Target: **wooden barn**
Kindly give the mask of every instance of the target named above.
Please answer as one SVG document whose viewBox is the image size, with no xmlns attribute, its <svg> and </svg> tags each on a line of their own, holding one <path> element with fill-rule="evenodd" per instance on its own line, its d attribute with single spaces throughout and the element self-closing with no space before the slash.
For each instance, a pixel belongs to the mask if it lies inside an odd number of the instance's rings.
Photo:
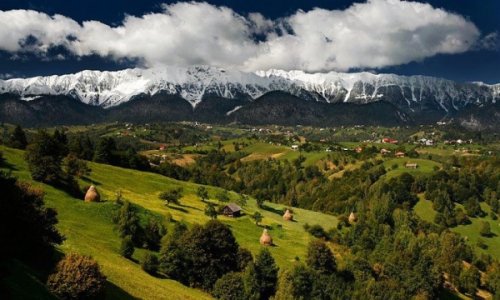
<svg viewBox="0 0 500 300">
<path fill-rule="evenodd" d="M 234 203 L 229 203 L 229 204 L 225 206 L 222 210 L 222 214 L 229 217 L 238 217 L 241 215 L 241 211 L 242 211 L 241 207 L 237 205 Z"/>
</svg>

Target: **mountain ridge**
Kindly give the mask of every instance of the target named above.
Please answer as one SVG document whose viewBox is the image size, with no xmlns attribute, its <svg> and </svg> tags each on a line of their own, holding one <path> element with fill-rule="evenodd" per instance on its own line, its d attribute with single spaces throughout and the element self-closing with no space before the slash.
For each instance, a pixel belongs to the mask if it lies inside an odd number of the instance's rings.
<svg viewBox="0 0 500 300">
<path fill-rule="evenodd" d="M 193 66 L 191 67 L 169 67 L 153 69 L 127 69 L 119 71 L 82 71 L 77 73 L 64 75 L 41 76 L 23 79 L 19 78 L 4 80 L 0 80 L 0 93 L 12 93 L 20 95 L 21 99 L 29 101 L 40 95 L 66 95 L 77 99 L 84 103 L 108 108 L 128 102 L 135 96 L 142 94 L 154 95 L 160 92 L 179 95 L 195 107 L 202 101 L 204 96 L 213 95 L 230 99 L 246 99 L 253 100 L 271 91 L 283 91 L 304 99 L 330 103 L 344 102 L 365 103 L 381 100 L 389 101 L 410 112 L 418 109 L 421 102 L 435 102 L 444 112 L 457 111 L 469 104 L 485 104 L 494 103 L 500 99 L 500 84 L 492 85 L 481 83 L 460 83 L 445 79 L 419 75 L 413 76 L 404 76 L 392 74 L 375 74 L 366 72 L 354 73 L 308 73 L 301 71 L 286 71 L 274 69 L 250 73 L 207 66 Z"/>
</svg>

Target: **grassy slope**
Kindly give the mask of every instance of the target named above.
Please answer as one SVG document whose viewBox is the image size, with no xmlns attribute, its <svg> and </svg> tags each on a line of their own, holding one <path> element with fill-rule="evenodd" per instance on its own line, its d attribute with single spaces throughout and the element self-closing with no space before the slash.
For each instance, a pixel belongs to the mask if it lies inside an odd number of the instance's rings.
<svg viewBox="0 0 500 300">
<path fill-rule="evenodd" d="M 481 202 L 481 207 L 488 215 L 481 218 L 470 218 L 472 224 L 458 226 L 452 229 L 454 231 L 466 237 L 469 243 L 477 252 L 489 254 L 498 259 L 500 258 L 500 239 L 498 238 L 500 235 L 500 224 L 498 220 L 492 220 L 489 216 L 490 209 L 487 204 Z M 423 195 L 419 195 L 420 200 L 414 208 L 417 215 L 428 222 L 433 222 L 436 212 L 433 208 L 431 201 L 424 199 Z M 489 222 L 493 236 L 491 237 L 483 237 L 479 234 L 482 221 Z M 477 242 L 480 237 L 488 247 L 487 249 L 482 249 L 476 246 Z M 463 208 L 464 207 L 458 204 L 455 206 Z"/>
<path fill-rule="evenodd" d="M 65 252 L 73 251 L 91 255 L 101 264 L 108 279 L 117 287 L 111 287 L 108 293 L 113 299 L 122 299 L 130 296 L 148 299 L 166 298 L 171 299 L 199 299 L 208 298 L 207 294 L 183 286 L 175 281 L 154 278 L 143 272 L 138 265 L 121 257 L 118 253 L 120 241 L 111 219 L 114 204 L 110 202 L 90 204 L 73 199 L 65 193 L 46 185 L 35 183 L 46 191 L 46 205 L 55 208 L 59 214 L 59 230 L 67 237 L 60 249 Z M 194 194 L 198 185 L 174 180 L 155 174 L 147 173 L 99 164 L 91 163 L 92 172 L 91 182 L 97 186 L 104 199 L 113 199 L 116 191 L 121 190 L 124 198 L 147 209 L 162 215 L 169 213 L 177 220 L 183 220 L 189 223 L 202 223 L 208 220 L 203 211 L 205 206 Z M 283 222 L 280 211 L 283 207 L 273 204 L 266 204 L 270 208 L 261 211 L 264 217 L 262 224 L 272 226 L 271 234 L 276 245 L 270 249 L 280 267 L 285 267 L 298 256 L 302 261 L 310 238 L 301 227 L 306 223 L 323 225 L 327 229 L 336 226 L 337 221 L 335 217 L 305 210 L 295 209 L 297 222 Z M 262 228 L 255 225 L 247 215 L 236 219 L 220 217 L 222 221 L 230 225 L 240 245 L 256 253 L 261 247 L 258 242 Z M 29 173 L 21 151 L 0 147 L 9 163 L 15 166 L 13 174 L 23 180 L 30 181 Z M 165 207 L 157 196 L 163 190 L 178 186 L 183 187 L 185 196 L 181 200 L 182 206 Z M 250 215 L 258 208 L 252 199 L 245 208 L 245 214 Z M 209 187 L 210 197 L 214 196 L 218 189 Z M 235 198 L 235 194 L 230 195 Z"/>
<path fill-rule="evenodd" d="M 17 260 L 10 260 L 1 264 L 0 268 L 6 272 L 4 278 L 2 273 L 2 280 L 5 286 L 0 287 L 0 291 L 6 291 L 8 295 L 0 294 L 0 296 L 6 297 L 2 299 L 44 300 L 51 300 L 56 298 L 48 292 L 44 284 L 35 276 L 36 272 Z"/>
<path fill-rule="evenodd" d="M 425 159 L 408 158 L 406 157 L 404 158 L 396 158 L 387 160 L 384 162 L 384 166 L 388 171 L 394 164 L 398 164 L 398 168 L 391 170 L 387 172 L 386 176 L 390 178 L 399 176 L 406 172 L 412 175 L 428 174 L 434 171 L 434 167 L 441 168 L 441 164 L 431 160 Z M 418 163 L 418 169 L 410 169 L 405 167 L 406 162 L 411 163 Z"/>
</svg>

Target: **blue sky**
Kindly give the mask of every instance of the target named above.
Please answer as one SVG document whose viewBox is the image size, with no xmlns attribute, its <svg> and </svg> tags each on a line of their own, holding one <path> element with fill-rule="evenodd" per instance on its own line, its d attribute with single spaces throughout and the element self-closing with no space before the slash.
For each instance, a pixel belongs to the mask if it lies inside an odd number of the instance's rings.
<svg viewBox="0 0 500 300">
<path fill-rule="evenodd" d="M 388 72 L 406 75 L 418 74 L 442 77 L 460 81 L 483 81 L 489 83 L 500 83 L 500 0 L 456 0 L 420 1 L 431 5 L 422 7 L 394 0 L 357 1 L 359 5 L 353 9 L 353 1 L 280 0 L 276 1 L 209 1 L 204 5 L 189 3 L 180 6 L 178 1 L 101 1 L 2 0 L 0 4 L 0 24 L 18 24 L 12 20 L 36 20 L 21 27 L 9 28 L 9 32 L 0 33 L 4 47 L 0 46 L 0 77 L 21 77 L 75 72 L 86 69 L 115 70 L 131 67 L 158 67 L 171 64 L 207 64 L 251 70 L 265 68 L 302 69 L 309 71 L 354 71 L 365 70 L 382 73 Z M 120 27 L 128 33 L 120 36 Z M 173 24 L 180 24 L 181 28 L 173 28 Z M 126 15 L 134 16 L 125 21 Z M 20 13 L 23 9 L 30 14 Z M 85 21 L 95 21 L 86 25 Z"/>
</svg>

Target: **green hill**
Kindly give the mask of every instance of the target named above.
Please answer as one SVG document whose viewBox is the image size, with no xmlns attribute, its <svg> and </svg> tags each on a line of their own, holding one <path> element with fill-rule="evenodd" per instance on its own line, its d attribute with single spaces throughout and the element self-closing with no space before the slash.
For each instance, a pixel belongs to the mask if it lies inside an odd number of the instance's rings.
<svg viewBox="0 0 500 300">
<path fill-rule="evenodd" d="M 170 179 L 160 175 L 93 163 L 89 163 L 92 173 L 88 181 L 81 182 L 81 186 L 91 184 L 96 185 L 105 201 L 100 203 L 85 203 L 79 199 L 73 198 L 66 193 L 53 187 L 32 181 L 24 158 L 24 152 L 0 146 L 2 152 L 14 175 L 21 180 L 29 181 L 44 189 L 46 206 L 55 208 L 58 213 L 59 224 L 58 229 L 67 238 L 60 248 L 65 253 L 76 252 L 93 256 L 100 264 L 110 283 L 107 292 L 108 297 L 112 299 L 140 298 L 145 299 L 205 299 L 211 297 L 204 292 L 186 287 L 175 281 L 153 277 L 142 271 L 139 265 L 120 256 L 119 251 L 120 239 L 112 221 L 112 216 L 116 206 L 114 202 L 116 192 L 121 190 L 123 198 L 151 212 L 164 216 L 170 215 L 176 220 L 182 220 L 189 224 L 206 222 L 209 218 L 204 215 L 204 205 L 195 195 L 198 185 Z M 276 246 L 269 248 L 280 268 L 285 268 L 298 258 L 303 261 L 310 236 L 302 229 L 305 223 L 322 225 L 326 230 L 336 226 L 338 220 L 332 216 L 300 209 L 294 209 L 296 222 L 284 222 L 281 213 L 284 207 L 270 203 L 265 203 L 265 209 L 260 210 L 264 218 L 260 226 L 255 225 L 249 216 L 258 209 L 254 199 L 250 199 L 244 210 L 244 216 L 237 218 L 218 217 L 221 221 L 229 225 L 241 246 L 249 249 L 255 254 L 261 247 L 258 241 L 264 225 L 269 227 Z M 173 187 L 183 187 L 184 195 L 179 205 L 165 206 L 158 196 L 160 192 Z M 220 189 L 208 186 L 211 202 L 218 203 L 213 198 Z M 141 250 L 134 253 L 134 258 L 138 259 L 145 253 Z M 230 192 L 231 199 L 236 199 L 237 195 Z"/>
<path fill-rule="evenodd" d="M 498 237 L 500 234 L 500 225 L 498 221 L 491 218 L 489 214 L 491 210 L 486 203 L 481 203 L 481 208 L 487 215 L 483 217 L 470 218 L 471 223 L 466 225 L 460 225 L 452 228 L 452 230 L 464 236 L 472 247 L 477 251 L 488 254 L 495 258 L 500 258 L 500 240 Z M 420 199 L 414 208 L 417 215 L 424 220 L 433 223 L 436 212 L 433 208 L 432 201 L 426 200 L 422 193 L 419 196 Z M 489 222 L 490 224 L 492 235 L 491 237 L 482 237 L 480 234 L 480 230 L 482 222 Z M 486 245 L 486 250 L 476 246 L 479 239 Z M 463 208 L 461 204 L 456 204 L 457 207 Z"/>
</svg>

